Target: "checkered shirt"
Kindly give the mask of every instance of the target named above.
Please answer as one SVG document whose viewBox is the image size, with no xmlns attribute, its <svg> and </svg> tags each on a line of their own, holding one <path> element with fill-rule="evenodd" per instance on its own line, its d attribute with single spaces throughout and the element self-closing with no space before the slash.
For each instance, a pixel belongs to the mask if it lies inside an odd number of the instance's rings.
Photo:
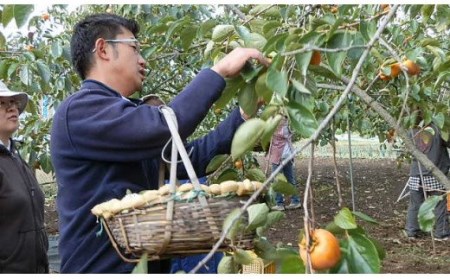
<svg viewBox="0 0 450 279">
<path fill-rule="evenodd" d="M 445 190 L 445 187 L 433 176 L 423 176 L 424 186 L 424 190 L 426 191 Z M 407 184 L 407 185 L 411 191 L 412 190 L 418 191 L 421 186 L 422 188 L 421 178 L 419 177 L 414 177 L 409 177 Z"/>
</svg>

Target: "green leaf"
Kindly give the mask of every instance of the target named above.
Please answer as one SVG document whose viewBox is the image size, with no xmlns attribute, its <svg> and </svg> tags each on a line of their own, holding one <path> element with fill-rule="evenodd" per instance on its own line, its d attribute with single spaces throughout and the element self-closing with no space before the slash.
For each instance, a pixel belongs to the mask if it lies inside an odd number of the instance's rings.
<svg viewBox="0 0 450 279">
<path fill-rule="evenodd" d="M 63 48 L 60 42 L 58 41 L 53 41 L 51 45 L 51 53 L 52 57 L 56 59 L 57 58 L 61 57 L 61 56 L 63 53 Z"/>
<path fill-rule="evenodd" d="M 348 243 L 347 252 L 345 253 L 345 257 L 349 266 L 349 273 L 379 273 L 381 268 L 380 260 L 376 249 L 373 243 L 366 237 L 362 235 L 352 235 L 348 237 Z"/>
<path fill-rule="evenodd" d="M 309 138 L 314 133 L 318 126 L 317 122 L 314 115 L 307 107 L 302 104 L 297 102 L 290 101 L 287 108 L 291 124 L 295 131 L 297 131 L 302 137 Z"/>
<path fill-rule="evenodd" d="M 364 48 L 354 48 L 348 51 L 348 57 L 352 60 L 359 60 L 364 51 Z M 361 33 L 357 32 L 352 35 L 352 41 L 351 45 L 355 46 L 360 45 L 364 45 L 365 43 L 363 36 L 362 37 Z"/>
<path fill-rule="evenodd" d="M 14 17 L 14 6 L 16 5 L 4 5 L 2 13 L 1 12 L 2 18 L 2 23 L 4 27 L 6 27 Z"/>
<path fill-rule="evenodd" d="M 30 76 L 29 69 L 28 65 L 23 65 L 20 70 L 20 72 L 19 74 L 21 82 L 25 85 L 30 85 L 29 82 Z"/>
<path fill-rule="evenodd" d="M 283 118 L 283 116 L 278 114 L 273 117 L 271 117 L 268 119 L 266 121 L 265 129 L 263 134 L 261 138 L 261 143 L 264 150 L 266 150 L 267 147 L 271 140 L 272 136 L 274 132 Z"/>
<path fill-rule="evenodd" d="M 193 25 L 189 25 L 184 27 L 180 35 L 181 43 L 184 50 L 187 51 L 191 45 L 193 43 L 192 42 L 196 36 L 197 30 L 198 30 L 198 26 Z"/>
<path fill-rule="evenodd" d="M 263 36 L 257 33 L 250 33 L 248 38 L 244 39 L 245 48 L 246 47 L 251 48 L 255 48 L 261 51 L 262 51 L 267 42 L 266 38 Z"/>
<path fill-rule="evenodd" d="M 419 223 L 421 231 L 430 232 L 432 231 L 435 222 L 435 218 L 434 209 L 439 201 L 443 199 L 443 196 L 430 196 L 423 202 L 419 209 L 418 218 Z"/>
<path fill-rule="evenodd" d="M 263 172 L 260 168 L 251 168 L 245 172 L 245 178 L 247 178 L 252 181 L 255 181 L 264 182 L 266 177 L 265 176 Z"/>
<path fill-rule="evenodd" d="M 263 98 L 266 103 L 268 103 L 271 101 L 273 92 L 270 90 L 266 84 L 267 74 L 267 72 L 262 73 L 264 74 L 259 75 L 257 81 L 256 79 L 255 87 L 255 91 L 258 96 Z"/>
<path fill-rule="evenodd" d="M 237 170 L 233 168 L 229 168 L 229 169 L 224 170 L 215 181 L 215 183 L 218 183 L 229 180 L 239 180 L 239 174 Z"/>
<path fill-rule="evenodd" d="M 239 217 L 240 212 L 240 208 L 236 208 L 227 215 L 224 221 L 223 226 L 223 231 L 224 231 L 230 227 L 231 227 L 230 231 L 227 234 L 227 238 L 231 240 L 234 240 L 239 231 L 240 224 L 239 226 L 239 224 L 241 221 L 242 216 L 232 225 L 233 220 L 237 218 L 238 215 Z"/>
<path fill-rule="evenodd" d="M 218 169 L 222 164 L 229 156 L 228 154 L 220 154 L 213 157 L 213 158 L 209 163 L 206 169 L 206 173 L 210 173 Z"/>
<path fill-rule="evenodd" d="M 352 212 L 354 216 L 358 217 L 363 220 L 367 222 L 373 223 L 374 224 L 378 224 L 378 222 L 374 219 L 371 217 L 361 212 L 357 211 L 354 211 Z"/>
<path fill-rule="evenodd" d="M 277 250 L 277 254 L 279 258 L 277 261 L 277 273 L 282 274 L 300 274 L 305 273 L 305 267 L 302 260 L 300 259 L 299 254 L 297 251 L 291 248 L 278 248 Z"/>
<path fill-rule="evenodd" d="M 280 33 L 268 39 L 263 49 L 263 53 L 266 55 L 271 53 L 273 51 L 277 51 L 280 49 L 276 46 L 284 46 L 284 42 L 288 36 L 288 34 L 286 33 Z M 283 48 L 284 50 L 284 47 L 280 47 Z"/>
<path fill-rule="evenodd" d="M 435 5 L 423 5 L 421 10 L 422 14 L 422 18 L 424 23 L 428 23 L 427 22 L 430 18 L 433 13 Z"/>
<path fill-rule="evenodd" d="M 282 97 L 285 97 L 288 89 L 288 75 L 286 71 L 279 71 L 274 68 L 275 67 L 269 67 L 268 72 L 266 80 L 267 85 L 269 89 L 277 93 Z"/>
<path fill-rule="evenodd" d="M 166 44 L 170 41 L 173 40 L 172 36 L 178 29 L 183 28 L 184 28 L 185 25 L 189 25 L 190 21 L 189 18 L 185 17 L 182 18 L 172 23 L 171 23 L 164 37 L 166 38 L 166 41 L 163 43 Z"/>
<path fill-rule="evenodd" d="M 275 180 L 271 186 L 274 191 L 280 193 L 287 195 L 293 195 L 298 194 L 298 190 L 290 183 L 282 180 Z"/>
<path fill-rule="evenodd" d="M 311 91 L 302 84 L 301 82 L 294 79 L 292 79 L 290 80 L 295 88 L 301 93 L 307 94 L 311 94 Z"/>
<path fill-rule="evenodd" d="M 218 274 L 232 274 L 236 273 L 236 270 L 234 260 L 232 256 L 224 256 L 219 263 L 217 269 Z"/>
<path fill-rule="evenodd" d="M 348 208 L 344 207 L 338 213 L 334 218 L 334 223 L 341 228 L 346 230 L 355 229 L 357 226 L 356 221 L 352 213 Z"/>
<path fill-rule="evenodd" d="M 256 231 L 257 235 L 262 237 L 263 236 L 264 236 L 267 230 L 280 220 L 285 217 L 285 213 L 284 213 L 280 211 L 272 211 L 267 214 L 267 218 L 265 223 L 264 225 L 257 228 Z"/>
<path fill-rule="evenodd" d="M 268 105 L 268 107 L 267 105 L 261 114 L 260 113 L 260 118 L 264 120 L 266 120 L 275 115 L 279 112 L 279 107 L 277 106 L 272 105 Z"/>
<path fill-rule="evenodd" d="M 253 83 L 247 83 L 243 89 L 239 91 L 238 96 L 238 101 L 239 105 L 243 110 L 246 114 L 251 116 L 255 115 L 258 107 L 257 102 L 258 104 L 258 97 L 255 91 L 255 82 L 251 82 Z"/>
<path fill-rule="evenodd" d="M 14 5 L 14 17 L 18 28 L 20 28 L 25 25 L 29 17 L 34 10 L 34 5 Z"/>
<path fill-rule="evenodd" d="M 215 42 L 220 42 L 224 40 L 226 38 L 234 33 L 235 29 L 233 25 L 216 25 L 218 26 L 214 27 L 212 34 L 212 40 Z"/>
<path fill-rule="evenodd" d="M 216 108 L 220 108 L 220 109 L 224 108 L 237 93 L 245 86 L 245 82 L 240 75 L 238 77 L 231 79 L 226 80 L 227 84 L 225 88 L 220 97 L 215 103 Z"/>
<path fill-rule="evenodd" d="M 254 247 L 254 251 L 257 255 L 263 259 L 270 260 L 278 259 L 277 258 L 277 253 L 275 247 L 265 238 L 257 238 L 253 240 Z"/>
<path fill-rule="evenodd" d="M 254 204 L 250 206 L 247 208 L 248 216 L 248 225 L 246 229 L 246 230 L 251 231 L 252 231 L 259 226 L 263 225 L 266 221 L 269 210 L 268 206 L 264 203 L 259 203 L 261 204 Z"/>
<path fill-rule="evenodd" d="M 140 258 L 140 259 L 137 265 L 133 268 L 132 273 L 133 274 L 147 274 L 148 272 L 148 257 L 147 253 L 144 253 Z"/>
<path fill-rule="evenodd" d="M 244 79 L 246 83 L 250 83 L 255 77 L 259 75 L 259 74 L 264 68 L 264 66 L 262 65 L 254 66 L 248 62 L 243 66 L 245 67 L 241 70 L 240 74 Z"/>
<path fill-rule="evenodd" d="M 39 162 L 41 166 L 41 169 L 46 173 L 50 173 L 52 170 L 53 172 L 53 166 L 49 155 L 45 153 L 43 153 L 39 158 Z"/>
<path fill-rule="evenodd" d="M 374 21 L 367 21 L 361 20 L 360 25 L 360 32 L 363 37 L 365 40 L 366 41 L 370 41 L 370 40 L 374 35 L 375 34 L 377 29 L 376 22 Z"/>
<path fill-rule="evenodd" d="M 246 27 L 241 25 L 240 26 L 236 26 L 235 29 L 240 38 L 244 41 L 244 42 L 250 38 L 251 31 Z"/>
<path fill-rule="evenodd" d="M 346 51 L 335 52 L 327 52 L 326 55 L 330 66 L 336 74 L 337 76 L 341 76 L 343 68 L 342 65 L 347 55 Z M 350 35 L 346 32 L 336 32 L 330 39 L 327 43 L 327 48 L 336 49 L 350 46 Z"/>
<path fill-rule="evenodd" d="M 254 145 L 260 138 L 264 131 L 266 123 L 262 119 L 252 118 L 241 125 L 236 132 L 233 138 L 231 148 L 231 153 L 233 160 L 235 160 L 240 157 L 246 152 L 253 149 Z"/>
<path fill-rule="evenodd" d="M 49 82 L 51 77 L 51 73 L 49 68 L 46 64 L 41 61 L 37 61 L 37 66 L 39 73 L 40 76 L 45 83 L 47 83 Z"/>
<path fill-rule="evenodd" d="M 248 265 L 252 263 L 254 259 L 247 251 L 243 250 L 238 248 L 238 249 L 235 250 L 233 254 L 233 259 L 235 263 L 242 265 Z"/>
<path fill-rule="evenodd" d="M 382 260 L 385 258 L 386 254 L 386 252 L 383 246 L 378 240 L 371 238 L 367 236 L 366 236 L 373 244 L 375 246 L 379 259 Z"/>
<path fill-rule="evenodd" d="M 336 81 L 340 81 L 340 80 L 333 71 L 332 72 L 329 68 L 322 66 L 310 66 L 310 70 L 319 75 L 333 80 Z"/>
<path fill-rule="evenodd" d="M 5 80 L 7 78 L 7 74 L 9 66 L 9 62 L 6 60 L 1 60 L 0 63 L 0 79 Z"/>
<path fill-rule="evenodd" d="M 0 48 L 3 49 L 5 48 L 6 44 L 6 39 L 3 33 L 4 32 L 0 32 Z"/>
<path fill-rule="evenodd" d="M 267 38 L 272 38 L 275 34 L 276 28 L 281 27 L 281 23 L 278 21 L 267 21 L 263 26 L 263 35 Z"/>
<path fill-rule="evenodd" d="M 199 30 L 199 32 L 198 30 L 200 36 L 203 37 L 210 31 L 211 31 L 214 26 L 216 25 L 216 21 L 212 19 L 210 19 L 206 21 L 201 23 Z"/>
<path fill-rule="evenodd" d="M 443 129 L 445 121 L 445 115 L 441 112 L 438 113 L 433 116 L 433 122 L 441 129 Z"/>
<path fill-rule="evenodd" d="M 308 52 L 300 53 L 295 54 L 295 59 L 297 67 L 300 71 L 303 76 L 307 76 L 306 75 L 312 56 L 313 52 L 311 51 Z"/>
</svg>

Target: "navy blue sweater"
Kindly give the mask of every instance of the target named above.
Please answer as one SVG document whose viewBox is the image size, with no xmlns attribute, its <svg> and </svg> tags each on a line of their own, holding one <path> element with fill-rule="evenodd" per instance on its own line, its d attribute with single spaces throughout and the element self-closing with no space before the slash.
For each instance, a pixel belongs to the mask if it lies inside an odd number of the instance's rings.
<svg viewBox="0 0 450 279">
<path fill-rule="evenodd" d="M 55 112 L 51 134 L 51 156 L 55 171 L 58 185 L 57 206 L 59 216 L 61 273 L 130 273 L 135 265 L 122 261 L 112 246 L 105 232 L 98 238 L 95 233 L 101 228 L 89 210 L 97 204 L 115 198 L 121 199 L 126 193 L 127 189 L 136 192 L 157 187 L 158 171 L 161 149 L 171 136 L 163 116 L 156 107 L 135 104 L 121 97 L 119 93 L 96 81 L 85 80 L 80 90 L 62 102 Z M 191 134 L 206 115 L 214 101 L 218 99 L 225 85 L 224 79 L 212 70 L 204 69 L 196 77 L 169 105 L 177 113 L 179 132 L 183 141 Z M 216 155 L 230 152 L 231 141 L 235 131 L 243 121 L 237 109 L 213 131 L 206 136 L 189 144 L 187 148 L 194 147 L 191 159 L 198 176 L 203 176 L 208 162 Z M 179 167 L 179 179 L 183 178 L 184 168 Z"/>
</svg>

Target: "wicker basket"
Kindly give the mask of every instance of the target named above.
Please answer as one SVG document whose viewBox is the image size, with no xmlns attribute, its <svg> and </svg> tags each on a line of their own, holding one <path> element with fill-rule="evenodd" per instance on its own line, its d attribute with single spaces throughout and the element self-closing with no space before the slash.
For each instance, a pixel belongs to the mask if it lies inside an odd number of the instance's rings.
<svg viewBox="0 0 450 279">
<path fill-rule="evenodd" d="M 238 197 L 228 198 L 207 198 L 202 195 L 196 195 L 198 197 L 189 202 L 169 199 L 138 209 L 133 209 L 126 213 L 119 213 L 108 219 L 101 219 L 103 224 L 114 247 L 123 260 L 130 262 L 138 262 L 141 255 L 147 253 L 149 261 L 172 257 L 178 255 L 196 254 L 209 252 L 221 237 L 223 221 L 232 210 L 242 206 L 242 198 Z M 175 191 L 177 157 L 179 152 L 194 187 L 197 192 L 201 191 L 197 177 L 178 133 L 175 114 L 167 107 L 161 105 L 160 109 L 166 120 L 172 135 L 172 151 L 170 176 L 171 194 Z M 243 249 L 251 249 L 254 233 L 243 233 L 234 238 L 233 245 Z M 225 239 L 219 250 L 224 251 L 229 247 L 230 241 Z M 243 215 L 243 223 L 247 223 L 247 216 Z"/>
<path fill-rule="evenodd" d="M 255 259 L 251 262 L 253 263 L 246 265 L 242 265 L 242 273 L 245 274 L 272 274 L 276 273 L 276 267 L 275 262 L 271 261 L 267 261 L 267 262 L 260 258 L 255 255 Z"/>
<path fill-rule="evenodd" d="M 224 219 L 232 210 L 241 206 L 240 198 L 234 197 L 232 198 L 209 198 L 206 210 L 198 201 L 188 202 L 174 202 L 173 221 L 166 220 L 167 203 L 157 204 L 140 209 L 135 209 L 127 213 L 118 214 L 107 220 L 101 219 L 115 248 L 125 261 L 136 262 L 141 255 L 146 252 L 150 260 L 156 260 L 180 255 L 195 254 L 209 252 L 214 245 L 220 238 Z M 237 236 L 233 244 L 243 249 L 253 249 L 254 232 Z M 222 244 L 220 251 L 226 251 L 231 241 L 226 239 Z M 243 222 L 247 223 L 247 216 L 243 216 Z M 124 254 L 132 254 L 131 259 Z"/>
</svg>

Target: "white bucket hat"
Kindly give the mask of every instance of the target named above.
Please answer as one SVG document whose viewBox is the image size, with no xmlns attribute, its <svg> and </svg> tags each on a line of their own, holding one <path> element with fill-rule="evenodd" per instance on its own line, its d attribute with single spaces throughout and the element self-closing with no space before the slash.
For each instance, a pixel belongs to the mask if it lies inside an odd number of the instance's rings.
<svg viewBox="0 0 450 279">
<path fill-rule="evenodd" d="M 18 109 L 21 114 L 24 110 L 27 104 L 28 100 L 28 96 L 26 93 L 22 92 L 18 92 L 10 91 L 5 84 L 1 81 L 0 82 L 0 97 L 15 97 L 20 100 L 20 106 Z"/>
</svg>

